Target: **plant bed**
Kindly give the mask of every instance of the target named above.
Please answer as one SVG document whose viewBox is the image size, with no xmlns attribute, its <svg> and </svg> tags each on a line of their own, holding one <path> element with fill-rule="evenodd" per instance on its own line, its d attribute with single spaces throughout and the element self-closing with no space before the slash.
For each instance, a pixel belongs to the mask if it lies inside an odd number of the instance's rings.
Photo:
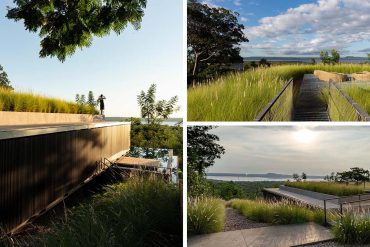
<svg viewBox="0 0 370 247">
<path fill-rule="evenodd" d="M 337 196 L 348 196 L 362 194 L 365 192 L 363 185 L 357 185 L 349 184 L 347 185 L 342 183 L 328 182 L 314 182 L 310 181 L 308 182 L 287 182 L 286 181 L 285 186 L 301 189 L 332 195 Z"/>
</svg>

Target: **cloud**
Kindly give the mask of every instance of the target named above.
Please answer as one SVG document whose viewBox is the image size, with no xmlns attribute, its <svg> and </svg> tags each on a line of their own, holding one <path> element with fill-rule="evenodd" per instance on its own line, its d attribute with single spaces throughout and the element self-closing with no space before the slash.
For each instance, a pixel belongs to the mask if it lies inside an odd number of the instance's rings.
<svg viewBox="0 0 370 247">
<path fill-rule="evenodd" d="M 249 21 L 248 20 L 248 18 L 244 17 L 242 17 L 239 19 L 243 22 Z"/>
<path fill-rule="evenodd" d="M 234 0 L 234 2 L 233 2 L 235 6 L 239 6 L 238 7 L 242 5 L 241 0 Z"/>
<path fill-rule="evenodd" d="M 359 50 L 359 52 L 370 52 L 370 48 L 364 48 L 366 49 Z"/>
<path fill-rule="evenodd" d="M 295 8 L 290 8 L 281 14 L 274 16 L 265 17 L 259 20 L 259 25 L 246 27 L 246 33 L 252 44 L 256 40 L 255 42 L 269 42 L 269 39 L 278 39 L 287 46 L 275 47 L 278 52 L 282 48 L 282 53 L 289 54 L 294 54 L 294 50 L 298 54 L 317 54 L 318 51 L 335 48 L 342 52 L 347 50 L 353 43 L 361 41 L 370 41 L 370 1 L 358 0 L 319 0 L 315 3 L 303 4 Z"/>
</svg>

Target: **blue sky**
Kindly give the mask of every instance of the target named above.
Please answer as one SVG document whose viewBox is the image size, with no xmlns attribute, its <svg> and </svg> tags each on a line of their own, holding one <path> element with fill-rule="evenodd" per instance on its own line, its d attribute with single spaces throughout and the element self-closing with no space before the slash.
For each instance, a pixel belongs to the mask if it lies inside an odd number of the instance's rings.
<svg viewBox="0 0 370 247">
<path fill-rule="evenodd" d="M 245 32 L 250 41 L 249 43 L 242 44 L 242 56 L 318 56 L 319 50 L 328 50 L 334 48 L 338 49 L 343 56 L 358 56 L 365 57 L 367 53 L 370 53 L 370 0 L 286 0 L 282 1 L 272 0 L 204 0 L 203 2 L 215 7 L 224 7 L 235 11 L 240 14 L 239 21 L 245 25 Z"/>
<path fill-rule="evenodd" d="M 226 152 L 207 172 L 245 173 L 280 173 L 287 174 L 300 173 L 304 172 L 309 175 L 326 175 L 333 171 L 336 172 L 347 170 L 352 167 L 358 166 L 370 170 L 369 158 L 370 142 L 370 126 L 331 126 L 311 125 L 291 126 L 250 126 L 246 127 L 230 126 L 221 126 L 211 131 L 220 137 L 220 143 L 225 148 Z"/>
<path fill-rule="evenodd" d="M 6 6 L 14 6 L 11 0 L 0 1 L 0 63 L 4 68 L 16 90 L 27 91 L 74 101 L 76 92 L 87 94 L 91 89 L 97 97 L 101 92 L 107 97 L 106 104 L 106 116 L 140 116 L 140 111 L 137 105 L 136 97 L 142 89 L 147 89 L 151 83 L 157 83 L 157 93 L 158 99 L 167 99 L 178 94 L 181 104 L 184 100 L 183 83 L 183 39 L 182 26 L 183 4 L 182 0 L 163 0 L 157 1 L 149 0 L 145 12 L 141 29 L 137 31 L 130 27 L 123 32 L 119 36 L 114 33 L 102 38 L 95 38 L 92 46 L 78 51 L 63 63 L 55 58 L 39 58 L 40 40 L 37 33 L 31 33 L 25 30 L 22 22 L 15 22 L 6 18 Z M 180 103 L 181 110 L 173 117 L 182 117 L 184 110 Z"/>
</svg>

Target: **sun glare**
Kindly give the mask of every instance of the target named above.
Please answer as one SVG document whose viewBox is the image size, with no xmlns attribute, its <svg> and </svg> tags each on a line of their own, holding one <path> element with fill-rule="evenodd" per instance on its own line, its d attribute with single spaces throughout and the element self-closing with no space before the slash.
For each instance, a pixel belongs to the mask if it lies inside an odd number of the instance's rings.
<svg viewBox="0 0 370 247">
<path fill-rule="evenodd" d="M 293 137 L 296 141 L 300 143 L 307 144 L 312 143 L 315 139 L 315 133 L 313 131 L 306 129 L 301 129 L 293 133 Z"/>
</svg>

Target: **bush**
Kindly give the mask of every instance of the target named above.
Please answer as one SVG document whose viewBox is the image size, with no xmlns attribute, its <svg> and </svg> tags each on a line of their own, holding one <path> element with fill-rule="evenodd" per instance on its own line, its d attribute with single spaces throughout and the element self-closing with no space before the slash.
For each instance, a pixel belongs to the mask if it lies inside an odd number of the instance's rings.
<svg viewBox="0 0 370 247">
<path fill-rule="evenodd" d="M 58 99 L 38 95 L 30 93 L 22 93 L 4 89 L 0 87 L 0 111 L 30 112 L 57 113 L 89 114 L 98 114 L 98 111 L 92 106 L 79 104 Z"/>
<path fill-rule="evenodd" d="M 231 181 L 232 182 L 228 182 L 220 181 L 222 182 L 217 182 L 213 183 L 213 192 L 214 196 L 219 197 L 225 200 L 228 200 L 236 198 L 245 198 L 245 194 L 242 188 L 236 183 Z"/>
<path fill-rule="evenodd" d="M 347 196 L 360 194 L 364 193 L 364 189 L 363 185 L 349 185 L 331 182 L 315 182 L 309 181 L 311 182 L 286 182 L 285 185 L 291 187 L 307 190 L 317 192 L 333 195 L 338 196 Z"/>
<path fill-rule="evenodd" d="M 213 196 L 213 190 L 212 186 L 208 180 L 201 174 L 199 174 L 192 169 L 188 169 L 187 184 L 188 184 L 187 189 L 188 187 L 188 197 L 196 197 L 209 196 Z"/>
<path fill-rule="evenodd" d="M 187 215 L 188 231 L 189 235 L 199 234 L 203 234 L 217 232 L 221 231 L 223 229 L 225 220 L 225 204 L 223 200 L 214 198 L 204 197 L 198 197 L 194 198 L 188 198 L 188 204 Z"/>
<path fill-rule="evenodd" d="M 351 213 L 345 213 L 342 217 L 338 217 L 338 221 L 334 225 L 332 229 L 334 235 L 338 242 L 345 244 L 370 244 L 370 219 L 368 215 L 363 215 Z"/>
<path fill-rule="evenodd" d="M 182 224 L 180 199 L 181 195 L 178 187 L 153 177 L 147 178 L 140 178 L 136 177 L 127 182 L 114 185 L 107 188 L 105 193 L 95 196 L 91 202 L 82 204 L 74 208 L 68 213 L 65 221 L 61 224 L 55 224 L 51 233 L 42 235 L 35 244 L 42 246 L 158 246 L 182 246 Z"/>
<path fill-rule="evenodd" d="M 289 224 L 309 222 L 315 222 L 320 224 L 324 224 L 324 211 L 317 209 L 310 209 L 304 206 L 305 205 L 294 204 L 287 201 L 272 202 L 268 202 L 261 200 L 237 200 L 231 200 L 231 207 L 238 210 L 245 216 L 249 219 L 259 222 L 269 223 L 276 224 Z"/>
</svg>

